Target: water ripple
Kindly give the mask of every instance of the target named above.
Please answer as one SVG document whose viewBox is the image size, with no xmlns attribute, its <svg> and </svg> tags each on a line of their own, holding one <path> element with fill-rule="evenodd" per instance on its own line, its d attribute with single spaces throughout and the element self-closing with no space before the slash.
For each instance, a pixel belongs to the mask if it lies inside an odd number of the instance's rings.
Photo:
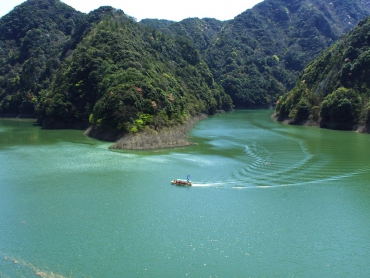
<svg viewBox="0 0 370 278">
<path fill-rule="evenodd" d="M 277 140 L 275 141 L 283 140 L 285 144 L 279 143 L 280 148 L 275 148 L 273 144 L 263 144 L 263 140 L 259 141 L 253 140 L 241 140 L 235 139 L 230 141 L 235 148 L 239 149 L 243 147 L 243 154 L 238 156 L 239 163 L 231 172 L 222 175 L 218 175 L 193 185 L 196 187 L 204 187 L 227 188 L 239 189 L 266 188 L 288 186 L 297 186 L 323 183 L 340 180 L 347 179 L 357 175 L 370 172 L 370 167 L 359 167 L 356 165 L 348 165 L 342 162 L 340 164 L 329 152 L 324 149 L 317 149 L 307 146 L 305 140 L 301 138 L 267 131 L 270 137 L 274 136 Z"/>
</svg>

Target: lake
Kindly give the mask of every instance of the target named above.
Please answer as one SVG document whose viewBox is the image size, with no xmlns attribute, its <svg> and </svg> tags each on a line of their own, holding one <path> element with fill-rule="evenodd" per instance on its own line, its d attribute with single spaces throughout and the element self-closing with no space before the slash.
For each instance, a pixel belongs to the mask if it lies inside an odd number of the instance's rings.
<svg viewBox="0 0 370 278">
<path fill-rule="evenodd" d="M 370 271 L 370 135 L 308 127 L 283 125 L 270 119 L 271 110 L 241 110 L 213 116 L 195 125 L 190 135 L 195 145 L 189 147 L 151 151 L 118 151 L 107 149 L 111 144 L 84 137 L 82 130 L 42 130 L 32 120 L 0 119 L 0 277 L 366 277 Z M 194 184 L 191 188 L 170 185 L 171 179 L 184 178 L 189 174 Z"/>
</svg>

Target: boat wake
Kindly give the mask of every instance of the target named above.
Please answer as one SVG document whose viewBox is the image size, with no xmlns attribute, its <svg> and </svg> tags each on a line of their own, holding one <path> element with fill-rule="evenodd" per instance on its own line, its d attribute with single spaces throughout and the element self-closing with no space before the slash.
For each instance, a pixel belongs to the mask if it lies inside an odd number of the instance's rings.
<svg viewBox="0 0 370 278">
<path fill-rule="evenodd" d="M 191 186 L 196 187 L 235 189 L 245 189 L 268 188 L 323 184 L 350 179 L 356 176 L 370 174 L 370 168 L 359 161 L 358 163 L 352 151 L 345 149 L 352 158 L 353 163 L 348 163 L 348 156 L 336 156 L 334 149 L 343 152 L 342 143 L 334 140 L 333 144 L 326 145 L 325 137 L 313 137 L 313 141 L 307 140 L 308 134 L 297 134 L 289 129 L 277 130 L 265 129 L 259 126 L 254 129 L 252 124 L 253 131 L 240 137 L 227 135 L 220 138 L 213 138 L 208 142 L 216 151 L 210 155 L 187 155 L 181 154 L 181 159 L 188 158 L 191 166 L 195 165 L 195 175 L 198 176 Z M 204 179 L 198 177 L 199 173 L 208 177 Z M 274 138 L 271 140 L 263 140 L 263 138 Z"/>
<path fill-rule="evenodd" d="M 240 182 L 232 181 L 228 181 L 230 182 L 219 182 L 201 183 L 193 183 L 192 187 L 203 187 L 222 188 L 231 188 L 242 189 L 253 188 L 253 186 L 243 185 L 236 185 L 241 183 Z"/>
<path fill-rule="evenodd" d="M 329 173 L 321 176 L 319 172 L 316 176 L 309 179 L 306 177 L 298 178 L 300 177 L 295 177 L 295 179 L 291 181 L 285 180 L 280 182 L 278 178 L 261 177 L 259 178 L 256 176 L 247 180 L 226 180 L 219 182 L 206 181 L 204 182 L 193 182 L 192 186 L 195 187 L 221 188 L 226 189 L 261 189 L 282 187 L 299 186 L 309 185 L 316 184 L 321 184 L 329 182 L 341 180 L 348 179 L 361 174 L 370 172 L 370 167 L 364 167 L 350 172 L 337 174 Z"/>
</svg>

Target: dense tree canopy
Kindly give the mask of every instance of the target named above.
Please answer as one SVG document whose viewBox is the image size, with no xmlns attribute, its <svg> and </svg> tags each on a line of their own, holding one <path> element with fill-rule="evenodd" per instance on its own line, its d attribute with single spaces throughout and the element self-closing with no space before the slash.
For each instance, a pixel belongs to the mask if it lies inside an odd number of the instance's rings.
<svg viewBox="0 0 370 278">
<path fill-rule="evenodd" d="M 280 95 L 293 88 L 300 71 L 322 51 L 333 43 L 340 35 L 354 27 L 357 22 L 369 14 L 370 10 L 368 6 L 360 1 L 347 1 L 291 0 L 265 0 L 251 9 L 244 12 L 228 23 L 218 35 L 215 41 L 204 54 L 204 58 L 208 63 L 216 79 L 224 88 L 226 92 L 233 98 L 235 105 L 247 107 L 254 106 L 268 106 L 274 103 Z"/>
<path fill-rule="evenodd" d="M 236 107 L 265 107 L 273 105 L 280 95 L 293 88 L 301 70 L 323 50 L 337 40 L 339 36 L 353 28 L 359 21 L 370 14 L 370 6 L 363 1 L 351 0 L 323 1 L 319 0 L 265 0 L 251 9 L 247 10 L 228 22 L 223 22 L 212 19 L 187 19 L 180 22 L 160 27 L 164 32 L 184 36 L 192 40 L 209 66 L 216 80 L 232 98 Z"/>
<path fill-rule="evenodd" d="M 304 71 L 302 72 L 296 85 L 291 92 L 281 97 L 276 108 L 276 114 L 281 120 L 289 119 L 294 123 L 300 123 L 308 120 L 319 123 L 324 127 L 340 129 L 353 129 L 361 126 L 366 128 L 369 122 L 368 110 L 369 112 L 370 82 L 369 76 L 370 68 L 370 42 L 368 38 L 370 31 L 370 17 L 359 23 L 357 27 L 341 38 L 336 43 L 319 55 L 317 59 L 310 63 Z"/>
<path fill-rule="evenodd" d="M 222 88 L 215 83 L 211 73 L 206 64 L 202 61 L 198 52 L 190 41 L 182 37 L 172 38 L 154 29 L 140 25 L 121 11 L 111 9 L 111 13 L 107 15 L 100 21 L 86 34 L 73 52 L 62 64 L 51 87 L 41 93 L 37 111 L 41 122 L 47 128 L 83 126 L 89 122 L 97 128 L 110 129 L 120 135 L 126 132 L 136 132 L 149 127 L 157 127 L 181 123 L 186 120 L 188 115 L 194 115 L 202 112 L 213 113 L 221 109 L 230 109 L 232 105 L 230 97 L 225 94 Z"/>
<path fill-rule="evenodd" d="M 63 48 L 65 41 L 73 34 L 76 27 L 83 18 L 83 14 L 63 3 L 58 0 L 43 0 L 31 1 L 29 0 L 14 8 L 14 10 L 0 19 L 0 115 L 15 116 L 21 114 L 34 116 L 34 105 L 37 103 L 40 91 L 50 86 L 51 80 L 54 74 L 58 70 L 60 63 L 60 54 Z"/>
<path fill-rule="evenodd" d="M 219 109 L 232 109 L 232 101 L 221 87 L 215 83 L 212 74 L 191 41 L 183 37 L 169 37 L 157 30 L 140 24 L 122 12 L 111 7 L 102 7 L 86 15 L 78 12 L 58 0 L 30 0 L 15 8 L 12 12 L 0 19 L 0 115 L 7 116 L 36 116 L 45 128 L 84 127 L 91 124 L 99 129 L 110 129 L 118 135 L 127 132 L 136 132 L 149 127 L 154 128 L 167 125 L 173 125 L 184 122 L 189 116 L 201 113 L 214 113 Z"/>
<path fill-rule="evenodd" d="M 58 0 L 28 0 L 0 19 L 0 116 L 36 116 L 45 128 L 77 127 L 82 129 L 91 124 L 96 130 L 111 130 L 116 135 L 183 123 L 190 116 L 203 112 L 211 114 L 222 109 L 227 110 L 233 107 L 232 100 L 237 107 L 265 107 L 274 105 L 278 99 L 278 114 L 281 119 L 290 117 L 295 122 L 322 119 L 322 123 L 329 123 L 345 110 L 349 116 L 338 121 L 348 126 L 367 119 L 366 96 L 369 85 L 364 70 L 369 55 L 364 46 L 367 41 L 359 36 L 356 42 L 342 50 L 343 64 L 333 64 L 333 68 L 317 71 L 318 64 L 326 65 L 338 60 L 340 56 L 322 56 L 308 67 L 292 92 L 280 99 L 279 96 L 293 88 L 301 70 L 323 50 L 334 43 L 340 35 L 353 28 L 358 21 L 370 14 L 369 5 L 362 0 L 333 0 L 329 2 L 317 0 L 266 0 L 229 21 L 192 18 L 177 22 L 165 20 L 147 19 L 140 22 L 111 7 L 102 7 L 88 14 L 80 13 Z M 320 105 L 326 96 L 329 100 Z"/>
</svg>

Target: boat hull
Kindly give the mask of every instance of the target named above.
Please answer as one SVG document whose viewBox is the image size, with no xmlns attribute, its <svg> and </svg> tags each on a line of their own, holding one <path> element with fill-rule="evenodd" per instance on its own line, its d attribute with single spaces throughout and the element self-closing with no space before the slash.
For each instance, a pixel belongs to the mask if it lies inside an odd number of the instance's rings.
<svg viewBox="0 0 370 278">
<path fill-rule="evenodd" d="M 192 182 L 191 181 L 183 180 L 173 180 L 172 179 L 171 184 L 173 184 L 181 186 L 191 186 L 192 184 Z"/>
</svg>

